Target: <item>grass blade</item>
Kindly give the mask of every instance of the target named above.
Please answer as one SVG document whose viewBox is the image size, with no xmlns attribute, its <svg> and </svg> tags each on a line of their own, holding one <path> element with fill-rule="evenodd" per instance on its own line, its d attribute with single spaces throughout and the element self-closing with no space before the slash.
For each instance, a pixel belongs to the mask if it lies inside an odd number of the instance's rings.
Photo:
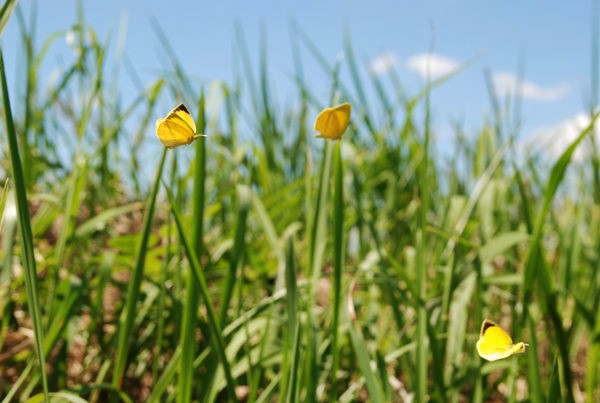
<svg viewBox="0 0 600 403">
<path fill-rule="evenodd" d="M 16 133 L 13 120 L 7 83 L 2 49 L 0 49 L 0 78 L 2 82 L 2 92 L 5 122 L 10 154 L 12 171 L 14 177 L 16 204 L 22 252 L 22 263 L 24 267 L 27 299 L 33 324 L 35 346 L 41 377 L 45 401 L 49 402 L 48 387 L 43 346 L 44 335 L 43 331 L 40 304 L 38 293 L 36 264 L 34 256 L 34 247 L 25 182 L 19 152 Z"/>
<path fill-rule="evenodd" d="M 354 324 L 349 327 L 349 333 L 351 342 L 358 360 L 359 367 L 364 377 L 369 393 L 369 400 L 375 402 L 383 402 L 387 400 L 383 397 L 384 395 L 383 390 L 380 384 L 377 380 L 375 373 L 371 368 L 369 355 L 365 344 L 364 339 Z"/>
<path fill-rule="evenodd" d="M 418 175 L 420 179 L 419 196 L 421 203 L 417 220 L 417 230 L 415 238 L 416 252 L 416 264 L 417 312 L 417 341 L 416 364 L 416 397 L 417 401 L 425 401 L 427 392 L 427 370 L 428 365 L 427 332 L 429 317 L 425 304 L 427 298 L 426 275 L 428 269 L 426 257 L 430 254 L 427 249 L 426 228 L 428 223 L 427 218 L 429 212 L 430 198 L 429 151 L 430 132 L 429 127 L 430 123 L 429 96 L 429 92 L 426 93 L 425 126 L 425 138 L 421 146 L 423 157 L 418 167 Z"/>
<path fill-rule="evenodd" d="M 131 334 L 133 330 L 133 324 L 136 317 L 136 307 L 139 297 L 141 284 L 144 268 L 146 255 L 148 251 L 148 245 L 154 213 L 155 205 L 167 152 L 167 148 L 164 148 L 156 173 L 153 188 L 148 201 L 141 235 L 141 239 L 137 248 L 137 255 L 134 269 L 129 282 L 126 298 L 125 305 L 120 318 L 120 323 L 118 337 L 118 345 L 115 360 L 116 360 L 113 374 L 112 383 L 117 390 L 121 389 L 123 379 L 129 354 Z"/>
<path fill-rule="evenodd" d="M 332 297 L 333 317 L 331 333 L 332 335 L 332 398 L 337 397 L 337 375 L 339 364 L 340 313 L 341 301 L 341 285 L 344 261 L 344 252 L 343 237 L 344 231 L 344 207 L 343 184 L 343 164 L 341 152 L 341 139 L 335 143 L 333 166 L 334 170 L 334 193 L 332 206 L 333 226 L 333 238 L 334 242 L 333 253 L 333 292 Z"/>
<path fill-rule="evenodd" d="M 9 191 L 9 179 L 7 178 L 3 187 L 1 196 L 0 197 L 0 221 L 1 223 L 4 216 L 4 211 Z"/>
<path fill-rule="evenodd" d="M 4 29 L 13 11 L 17 4 L 17 0 L 6 0 L 5 2 L 0 9 L 0 39 L 1 37 Z"/>
<path fill-rule="evenodd" d="M 183 225 L 183 221 L 178 210 L 175 207 L 175 200 L 171 191 L 168 187 L 165 187 L 171 204 L 171 208 L 183 247 L 188 257 L 193 274 L 199 286 L 199 290 L 205 304 L 211 332 L 210 339 L 215 345 L 215 349 L 219 355 L 226 379 L 227 392 L 230 400 L 233 401 L 237 400 L 235 393 L 235 386 L 229 362 L 225 352 L 225 344 L 216 313 L 211 301 L 206 280 L 195 252 L 187 238 Z"/>
<path fill-rule="evenodd" d="M 222 327 L 226 326 L 227 320 L 227 309 L 228 309 L 238 273 L 241 271 L 244 260 L 244 253 L 246 246 L 245 242 L 248 213 L 251 203 L 251 190 L 246 186 L 239 185 L 237 189 L 238 212 L 235 229 L 234 242 L 231 252 L 231 256 L 223 293 L 222 303 L 220 314 L 220 323 Z"/>
<path fill-rule="evenodd" d="M 196 346 L 195 335 L 197 324 L 197 314 L 199 305 L 198 292 L 198 284 L 195 280 L 193 271 L 189 271 L 186 280 L 186 290 L 180 343 L 182 354 L 180 365 L 178 392 L 178 402 L 186 403 L 191 401 L 192 396 L 193 360 L 196 354 Z M 204 222 L 204 211 L 206 164 L 206 143 L 204 138 L 200 138 L 195 143 L 196 156 L 194 170 L 193 209 L 192 244 L 197 256 L 202 256 L 203 250 L 202 241 Z M 202 91 L 198 106 L 198 122 L 197 129 L 203 134 L 206 126 L 204 96 Z M 215 371 L 212 367 L 208 374 L 206 381 L 212 384 L 212 375 Z"/>
<path fill-rule="evenodd" d="M 295 258 L 293 238 L 289 236 L 286 251 L 286 296 L 288 320 L 288 336 L 289 350 L 288 365 L 289 371 L 287 385 L 286 402 L 296 402 L 298 398 L 299 383 L 300 377 L 300 369 L 301 369 L 299 356 L 300 350 L 300 323 L 298 319 L 298 301 L 299 297 L 297 283 L 297 278 Z"/>
<path fill-rule="evenodd" d="M 586 399 L 587 402 L 597 401 L 600 396 L 600 383 L 598 374 L 600 358 L 600 310 L 596 310 L 595 325 L 592 333 L 594 336 L 588 355 L 586 377 L 585 381 Z"/>
<path fill-rule="evenodd" d="M 536 219 L 530 247 L 525 266 L 523 298 L 523 306 L 529 306 L 534 284 L 534 279 L 538 279 L 542 307 L 549 315 L 551 319 L 560 354 L 562 397 L 568 401 L 574 401 L 572 387 L 572 376 L 569 361 L 568 345 L 567 336 L 563 328 L 562 319 L 558 311 L 557 298 L 552 280 L 552 274 L 542 255 L 542 241 L 543 227 L 551 205 L 559 185 L 562 181 L 573 154 L 579 145 L 594 129 L 596 120 L 600 113 L 596 113 L 590 123 L 566 149 L 552 168 L 549 178 L 544 191 L 542 205 Z"/>
</svg>

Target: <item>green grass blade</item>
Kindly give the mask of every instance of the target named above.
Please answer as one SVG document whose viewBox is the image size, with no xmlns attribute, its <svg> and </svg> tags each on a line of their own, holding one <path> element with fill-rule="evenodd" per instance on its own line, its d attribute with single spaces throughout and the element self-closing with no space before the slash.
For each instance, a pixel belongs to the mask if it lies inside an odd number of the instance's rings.
<svg viewBox="0 0 600 403">
<path fill-rule="evenodd" d="M 596 310 L 595 325 L 592 334 L 593 336 L 591 345 L 588 353 L 585 383 L 586 399 L 587 402 L 597 401 L 600 396 L 600 381 L 599 377 L 600 349 L 600 310 Z"/>
<path fill-rule="evenodd" d="M 298 292 L 296 267 L 293 238 L 289 236 L 286 251 L 286 294 L 288 325 L 288 330 L 289 356 L 287 360 L 289 369 L 288 371 L 287 390 L 285 402 L 296 402 L 298 398 L 299 383 L 301 366 L 299 357 L 300 349 L 300 324 L 298 316 L 299 295 Z"/>
<path fill-rule="evenodd" d="M 43 346 L 44 335 L 43 331 L 40 304 L 38 293 L 36 264 L 34 256 L 34 247 L 25 182 L 19 152 L 16 134 L 11 109 L 2 50 L 0 48 L 0 77 L 2 81 L 2 92 L 5 122 L 11 161 L 12 172 L 14 176 L 16 204 L 22 252 L 22 263 L 24 267 L 27 299 L 33 324 L 35 346 L 41 377 L 45 401 L 49 402 L 48 387 Z"/>
<path fill-rule="evenodd" d="M 421 146 L 423 157 L 418 167 L 418 175 L 420 183 L 419 192 L 419 196 L 421 203 L 417 217 L 417 227 L 415 239 L 416 253 L 416 264 L 417 312 L 417 330 L 416 375 L 416 397 L 417 401 L 425 401 L 427 390 L 427 377 L 428 363 L 427 332 L 429 317 L 425 304 L 427 297 L 426 276 L 428 268 L 427 256 L 431 253 L 427 250 L 426 228 L 428 224 L 428 217 L 430 202 L 430 191 L 433 189 L 430 187 L 429 160 L 430 123 L 429 96 L 429 91 L 426 95 L 425 118 L 425 136 Z"/>
<path fill-rule="evenodd" d="M 376 134 L 376 130 L 371 120 L 367 105 L 369 105 L 360 75 L 350 40 L 349 34 L 346 30 L 344 37 L 344 48 L 345 56 L 348 60 L 348 64 L 353 82 L 362 108 L 365 108 L 365 113 L 363 117 L 364 123 L 367 127 L 372 135 Z"/>
<path fill-rule="evenodd" d="M 561 390 L 560 371 L 561 373 L 560 365 L 560 361 L 556 356 L 553 361 L 549 381 L 547 396 L 547 402 L 549 403 L 556 402 L 561 394 Z"/>
<path fill-rule="evenodd" d="M 161 397 L 169 387 L 172 381 L 175 376 L 181 356 L 181 349 L 177 348 L 174 353 L 172 357 L 168 364 L 163 371 L 159 379 L 155 383 L 151 394 L 147 401 L 149 403 L 160 402 L 165 401 Z"/>
<path fill-rule="evenodd" d="M 309 273 L 314 283 L 321 274 L 321 269 L 326 242 L 325 237 L 326 235 L 325 226 L 327 214 L 323 213 L 327 210 L 328 194 L 328 187 L 331 170 L 331 158 L 333 150 L 330 143 L 326 141 L 324 146 L 323 157 L 321 164 L 318 178 L 317 191 L 315 195 L 314 206 L 310 211 L 309 218 Z"/>
<path fill-rule="evenodd" d="M 246 240 L 245 242 L 248 214 L 251 203 L 251 190 L 246 186 L 241 185 L 237 187 L 237 207 L 238 211 L 235 229 L 234 242 L 229 263 L 229 270 L 225 282 L 225 287 L 223 291 L 220 312 L 220 323 L 222 327 L 226 326 L 227 320 L 227 312 L 237 277 L 242 267 L 244 260 L 244 253 L 246 246 Z"/>
<path fill-rule="evenodd" d="M 140 210 L 143 206 L 143 202 L 135 202 L 112 208 L 106 209 L 78 225 L 74 233 L 74 236 L 81 239 L 85 239 L 91 236 L 96 232 L 106 230 L 111 221 L 137 210 Z"/>
<path fill-rule="evenodd" d="M 199 290 L 205 304 L 211 332 L 210 339 L 215 344 L 215 348 L 219 355 L 226 379 L 227 394 L 232 401 L 236 401 L 235 386 L 230 365 L 225 350 L 225 344 L 216 313 L 211 301 L 207 283 L 199 263 L 197 256 L 188 239 L 183 226 L 183 221 L 178 210 L 175 206 L 175 200 L 171 191 L 168 187 L 165 187 L 171 204 L 171 208 L 183 247 L 188 257 L 192 271 L 199 286 Z"/>
<path fill-rule="evenodd" d="M 63 212 L 63 223 L 55 249 L 55 261 L 57 269 L 51 287 L 49 301 L 52 307 L 54 304 L 54 291 L 58 284 L 59 278 L 59 270 L 63 268 L 66 247 L 68 239 L 72 237 L 75 225 L 75 220 L 80 209 L 84 192 L 84 188 L 87 176 L 87 160 L 82 156 L 76 156 L 74 163 L 74 168 L 71 174 L 65 204 L 65 208 Z"/>
<path fill-rule="evenodd" d="M 166 158 L 167 148 L 164 148 L 156 173 L 152 190 L 147 204 L 141 236 L 137 251 L 135 266 L 129 282 L 124 309 L 121 314 L 118 338 L 118 343 L 113 374 L 112 383 L 117 390 L 121 389 L 130 350 L 131 342 L 131 334 L 133 330 L 133 324 L 136 317 L 136 308 L 139 297 L 146 256 L 148 251 L 148 242 L 150 236 L 156 201 L 162 175 L 164 164 Z"/>
<path fill-rule="evenodd" d="M 156 315 L 157 328 L 155 345 L 152 351 L 156 357 L 161 357 L 165 344 L 165 324 L 167 320 L 165 312 L 168 312 L 167 305 L 167 299 L 171 296 L 167 294 L 167 284 L 173 273 L 170 263 L 173 256 L 171 249 L 172 241 L 172 232 L 173 220 L 171 215 L 168 214 L 166 226 L 166 238 L 165 250 L 162 262 L 162 272 L 159 287 L 159 294 Z M 155 360 L 152 364 L 152 379 L 156 382 L 159 377 L 158 374 L 162 367 L 160 360 Z M 174 359 L 172 357 L 168 364 Z"/>
<path fill-rule="evenodd" d="M 316 194 L 314 194 L 314 206 L 308 206 L 307 220 L 308 224 L 308 271 L 307 275 L 309 279 L 308 292 L 308 301 L 306 305 L 308 324 L 305 334 L 307 347 L 305 372 L 307 375 L 306 390 L 308 401 L 316 401 L 319 378 L 317 341 L 315 332 L 318 326 L 313 313 L 313 304 L 316 300 L 316 294 L 322 267 L 325 248 L 327 243 L 326 234 L 326 216 L 328 197 L 328 186 L 331 169 L 331 156 L 333 149 L 327 140 L 324 145 L 323 156 L 320 167 Z M 311 194 L 311 176 L 307 174 L 307 194 Z"/>
<path fill-rule="evenodd" d="M 81 283 L 76 277 L 66 277 L 61 283 L 58 290 L 61 295 L 62 301 L 57 307 L 55 312 L 53 313 L 51 322 L 47 328 L 44 341 L 44 348 L 45 356 L 49 356 L 52 351 L 52 349 L 59 340 L 61 334 L 67 326 L 69 320 L 72 315 L 74 307 L 81 295 L 82 288 Z"/>
<path fill-rule="evenodd" d="M 340 352 L 339 348 L 340 326 L 341 288 L 342 277 L 344 261 L 344 206 L 343 183 L 343 164 L 341 152 L 341 140 L 335 143 L 333 167 L 334 171 L 334 191 L 332 207 L 333 225 L 333 239 L 334 243 L 333 252 L 333 281 L 332 296 L 333 318 L 331 327 L 332 341 L 332 398 L 337 397 L 337 374 L 339 367 Z"/>
<path fill-rule="evenodd" d="M 1 223 L 3 216 L 4 218 L 4 211 L 9 191 L 9 179 L 7 178 L 3 187 L 1 196 L 0 197 L 0 221 Z"/>
<path fill-rule="evenodd" d="M 198 287 L 192 271 L 190 270 L 185 280 L 185 299 L 183 303 L 183 316 L 181 326 L 181 334 L 180 347 L 182 351 L 182 356 L 180 359 L 180 365 L 178 383 L 177 401 L 183 403 L 190 402 L 192 398 L 193 363 L 196 352 L 196 340 L 195 340 L 197 320 L 197 312 L 199 303 L 198 292 L 196 291 Z"/>
<path fill-rule="evenodd" d="M 192 397 L 193 375 L 193 360 L 196 355 L 196 344 L 195 335 L 197 324 L 197 315 L 199 304 L 198 293 L 199 295 L 198 284 L 194 278 L 194 273 L 190 270 L 186 279 L 186 292 L 181 333 L 181 344 L 182 356 L 180 364 L 178 391 L 177 400 L 182 403 L 190 402 Z M 196 156 L 194 170 L 193 209 L 192 244 L 197 256 L 202 256 L 203 252 L 202 240 L 204 223 L 204 212 L 206 165 L 206 143 L 205 138 L 200 138 L 195 143 Z M 200 133 L 204 133 L 206 125 L 204 98 L 203 91 L 199 99 L 197 129 Z M 208 383 L 212 383 L 212 375 L 215 371 L 211 369 L 207 376 Z"/>
<path fill-rule="evenodd" d="M 559 185 L 562 181 L 573 154 L 582 141 L 594 130 L 596 120 L 600 114 L 595 114 L 590 123 L 567 148 L 553 166 L 547 183 L 544 192 L 542 204 L 536 219 L 530 247 L 525 266 L 523 301 L 523 306 L 529 306 L 535 278 L 539 281 L 541 302 L 543 309 L 549 314 L 557 341 L 560 356 L 562 397 L 568 401 L 574 401 L 572 387 L 572 376 L 570 368 L 569 354 L 567 349 L 568 343 L 559 312 L 551 272 L 542 255 L 542 238 L 544 223 Z"/>
<path fill-rule="evenodd" d="M 366 386 L 369 393 L 369 401 L 378 402 L 385 402 L 383 388 L 371 366 L 369 354 L 363 337 L 357 325 L 354 321 L 349 328 L 349 332 L 351 343 L 358 361 L 359 367 L 365 379 Z"/>
<path fill-rule="evenodd" d="M 528 342 L 529 346 L 527 350 L 528 360 L 527 370 L 528 382 L 530 390 L 530 396 L 533 402 L 542 402 L 544 398 L 542 379 L 540 371 L 539 358 L 537 354 L 538 343 L 535 328 L 535 322 L 529 315 L 527 319 L 528 337 Z"/>
<path fill-rule="evenodd" d="M 11 15 L 17 4 L 17 0 L 6 0 L 0 9 L 0 38 L 2 37 L 3 31 Z"/>
<path fill-rule="evenodd" d="M 475 291 L 476 279 L 474 272 L 469 275 L 455 288 L 452 302 L 450 309 L 447 331 L 453 337 L 448 337 L 446 341 L 446 360 L 444 372 L 445 384 L 451 384 L 455 369 L 462 365 L 462 353 L 467 340 L 466 333 L 470 315 L 469 308 L 469 304 L 472 300 Z"/>
<path fill-rule="evenodd" d="M 599 115 L 597 113 L 593 118 L 591 122 L 578 136 L 562 154 L 552 168 L 544 193 L 543 201 L 535 222 L 534 232 L 525 270 L 524 295 L 524 306 L 527 306 L 533 286 L 534 275 L 540 266 L 538 261 L 540 250 L 543 225 L 558 187 L 564 177 L 567 168 L 570 162 L 572 156 L 576 149 L 586 136 L 591 133 L 595 126 L 595 122 Z M 546 291 L 551 291 L 548 273 L 541 273 L 545 283 L 544 285 L 548 287 Z"/>
</svg>

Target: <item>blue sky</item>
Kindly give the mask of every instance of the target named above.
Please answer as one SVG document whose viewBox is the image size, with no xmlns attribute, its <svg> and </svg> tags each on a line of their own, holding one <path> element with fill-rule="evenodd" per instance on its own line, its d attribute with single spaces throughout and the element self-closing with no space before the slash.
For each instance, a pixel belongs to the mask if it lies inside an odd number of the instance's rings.
<svg viewBox="0 0 600 403">
<path fill-rule="evenodd" d="M 236 22 L 240 25 L 250 50 L 258 54 L 261 30 L 267 35 L 271 86 L 278 100 L 293 101 L 291 27 L 294 23 L 316 44 L 323 55 L 332 63 L 342 53 L 344 32 L 350 35 L 356 58 L 362 64 L 364 77 L 395 67 L 408 92 L 415 94 L 424 84 L 425 68 L 433 74 L 446 72 L 469 60 L 475 60 L 469 67 L 434 92 L 432 100 L 435 124 L 443 137 L 450 121 L 462 121 L 467 129 L 475 130 L 491 112 L 483 72 L 489 68 L 499 94 L 520 92 L 525 121 L 522 136 L 565 124 L 589 107 L 591 58 L 592 1 L 503 1 L 493 2 L 464 0 L 416 1 L 244 1 L 225 0 L 219 2 L 116 0 L 99 1 L 84 1 L 84 17 L 102 39 L 110 33 L 115 39 L 122 23 L 126 22 L 125 53 L 142 79 L 149 83 L 166 66 L 153 24 L 156 19 L 169 39 L 188 74 L 205 84 L 217 79 L 231 82 L 235 74 L 233 67 Z M 68 29 L 76 20 L 76 0 L 38 1 L 38 38 L 45 38 L 56 31 Z M 321 72 L 307 51 L 303 55 L 305 77 L 316 95 L 329 96 L 329 78 Z M 9 69 L 15 69 L 18 26 L 13 17 L 3 35 L 4 56 Z M 51 48 L 44 68 L 50 71 L 60 67 L 70 48 L 62 39 Z M 24 0 L 19 4 L 27 14 L 32 1 Z M 131 84 L 123 80 L 123 94 L 131 93 Z M 516 74 L 520 63 L 524 65 L 524 77 L 518 78 Z M 169 107 L 173 100 L 164 100 L 165 107 Z"/>
</svg>

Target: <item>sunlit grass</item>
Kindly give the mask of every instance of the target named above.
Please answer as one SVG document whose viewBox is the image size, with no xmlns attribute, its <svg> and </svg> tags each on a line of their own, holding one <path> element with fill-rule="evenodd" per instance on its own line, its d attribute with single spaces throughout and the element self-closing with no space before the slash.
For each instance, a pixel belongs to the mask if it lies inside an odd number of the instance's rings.
<svg viewBox="0 0 600 403">
<path fill-rule="evenodd" d="M 279 104 L 269 81 L 266 43 L 261 44 L 259 66 L 253 65 L 240 29 L 236 46 L 241 73 L 232 82 L 198 83 L 190 78 L 170 47 L 168 34 L 155 30 L 169 65 L 124 106 L 105 64 L 112 44 L 100 42 L 83 20 L 81 9 L 73 32 L 78 48 L 52 88 L 39 86 L 40 61 L 47 56 L 45 48 L 27 48 L 28 72 L 20 77 L 25 94 L 3 91 L 2 144 L 0 203 L 2 248 L 0 258 L 0 395 L 7 401 L 41 399 L 46 384 L 53 397 L 76 395 L 88 401 L 206 401 L 239 399 L 249 401 L 486 401 L 599 400 L 600 292 L 599 286 L 600 204 L 592 163 L 572 164 L 573 151 L 590 141 L 595 120 L 559 158 L 539 164 L 535 156 L 517 156 L 513 142 L 519 134 L 491 90 L 493 121 L 482 125 L 469 142 L 457 125 L 453 155 L 439 155 L 430 115 L 429 96 L 451 76 L 426 85 L 418 94 L 406 94 L 396 72 L 383 76 L 365 76 L 346 36 L 344 61 L 322 54 L 305 34 L 294 31 L 295 55 L 305 50 L 330 80 L 329 93 L 312 88 L 298 56 L 293 65 L 298 94 L 296 102 Z M 154 121 L 178 102 L 186 102 L 204 138 L 172 150 L 165 150 L 154 133 Z M 530 344 L 526 353 L 493 363 L 484 362 L 474 349 L 482 319 L 494 319 L 516 339 Z M 342 139 L 331 141 L 315 138 L 314 123 L 321 109 L 346 102 L 353 106 L 350 124 Z M 31 42 L 31 29 L 17 11 L 24 46 Z M 7 106 L 16 99 L 28 100 L 17 115 Z M 342 81 L 340 71 L 349 71 L 350 80 Z"/>
</svg>

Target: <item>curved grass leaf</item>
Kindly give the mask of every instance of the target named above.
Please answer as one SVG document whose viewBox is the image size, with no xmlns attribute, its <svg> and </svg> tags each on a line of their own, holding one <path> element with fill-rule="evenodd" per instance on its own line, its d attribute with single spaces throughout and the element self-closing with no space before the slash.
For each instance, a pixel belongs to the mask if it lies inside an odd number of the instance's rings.
<svg viewBox="0 0 600 403">
<path fill-rule="evenodd" d="M 137 254 L 134 268 L 129 282 L 124 309 L 121 313 L 115 366 L 112 379 L 113 386 L 119 391 L 121 388 L 131 345 L 130 341 L 133 328 L 134 321 L 136 317 L 136 308 L 140 294 L 140 290 L 146 257 L 148 250 L 148 243 L 150 235 L 156 202 L 166 156 L 167 148 L 164 148 L 157 169 L 152 190 L 148 200 L 144 220 L 140 241 L 137 247 Z"/>
<path fill-rule="evenodd" d="M 34 256 L 33 238 L 30 219 L 25 180 L 23 172 L 11 109 L 10 101 L 6 79 L 6 75 L 2 50 L 0 48 L 0 76 L 2 88 L 2 93 L 5 124 L 8 140 L 12 172 L 14 179 L 16 203 L 22 254 L 22 263 L 24 267 L 27 300 L 33 324 L 35 346 L 44 393 L 44 401 L 49 402 L 49 390 L 45 364 L 46 362 L 43 347 L 44 334 L 42 324 L 40 303 L 38 292 L 36 262 Z"/>
</svg>

